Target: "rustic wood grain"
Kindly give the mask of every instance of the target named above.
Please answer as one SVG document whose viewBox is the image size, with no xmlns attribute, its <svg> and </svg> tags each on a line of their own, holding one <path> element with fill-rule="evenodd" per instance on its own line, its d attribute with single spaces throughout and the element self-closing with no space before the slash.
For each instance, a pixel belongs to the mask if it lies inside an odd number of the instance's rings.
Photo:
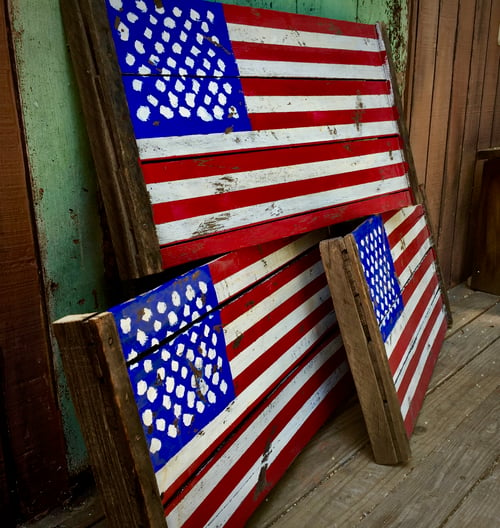
<svg viewBox="0 0 500 528">
<path fill-rule="evenodd" d="M 63 0 L 61 6 L 66 33 L 72 58 L 100 186 L 120 275 L 124 279 L 132 279 L 160 272 L 162 268 L 158 242 L 152 216 L 149 198 L 138 161 L 139 157 L 113 44 L 104 3 L 98 0 Z"/>
<path fill-rule="evenodd" d="M 397 464 L 405 454 L 394 442 L 392 425 L 389 421 L 386 410 L 386 398 L 378 378 L 377 366 L 373 363 L 371 347 L 371 337 L 368 331 L 359 306 L 364 301 L 360 298 L 360 293 L 356 288 L 357 284 L 351 276 L 352 263 L 349 258 L 348 251 L 343 239 L 332 239 L 320 242 L 320 250 L 338 321 L 342 334 L 345 348 L 361 405 L 373 452 L 376 461 L 383 464 Z"/>
<path fill-rule="evenodd" d="M 472 288 L 496 295 L 500 294 L 500 242 L 499 238 L 500 226 L 500 159 L 486 161 L 484 165 L 482 186 L 479 204 L 477 231 L 474 237 L 474 259 L 471 282 Z"/>
<path fill-rule="evenodd" d="M 36 245 L 31 214 L 30 196 L 27 184 L 29 178 L 23 152 L 23 140 L 18 109 L 18 100 L 10 55 L 10 44 L 7 29 L 5 2 L 0 11 L 0 87 L 2 95 L 0 99 L 0 163 L 2 174 L 0 210 L 0 264 L 2 271 L 0 286 L 0 339 L 1 433 L 6 464 L 2 482 L 8 489 L 4 491 L 4 500 L 11 504 L 2 504 L 2 513 L 5 505 L 13 518 L 17 516 L 28 518 L 54 505 L 68 489 L 68 479 L 63 430 L 56 396 L 52 361 Z"/>
<path fill-rule="evenodd" d="M 113 317 L 108 311 L 88 318 L 84 316 L 69 316 L 54 323 L 54 330 L 60 346 L 63 363 L 75 406 L 82 428 L 95 478 L 99 488 L 109 527 L 137 526 L 142 527 L 156 527 L 165 525 L 163 510 L 134 398 Z"/>
</svg>

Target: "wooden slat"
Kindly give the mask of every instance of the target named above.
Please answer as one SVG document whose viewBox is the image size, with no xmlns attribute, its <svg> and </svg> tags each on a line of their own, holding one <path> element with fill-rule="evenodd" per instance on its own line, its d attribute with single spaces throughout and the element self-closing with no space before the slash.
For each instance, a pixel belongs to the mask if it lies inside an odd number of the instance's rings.
<svg viewBox="0 0 500 528">
<path fill-rule="evenodd" d="M 159 272 L 162 268 L 155 228 L 152 220 L 149 200 L 138 162 L 138 153 L 127 109 L 127 105 L 120 76 L 118 72 L 115 52 L 104 3 L 97 0 L 76 1 L 66 0 L 61 2 L 62 13 L 79 88 L 90 142 L 99 178 L 100 187 L 107 213 L 115 253 L 120 273 L 123 279 L 131 279 Z"/>
<path fill-rule="evenodd" d="M 389 422 L 386 411 L 387 395 L 384 391 L 385 387 L 381 384 L 379 366 L 373 359 L 374 350 L 369 331 L 366 327 L 367 323 L 364 311 L 360 306 L 366 298 L 366 292 L 359 280 L 359 270 L 354 269 L 349 250 L 342 239 L 332 239 L 320 243 L 320 249 L 340 328 L 343 336 L 346 351 L 369 434 L 374 455 L 376 461 L 385 464 L 395 464 L 408 459 L 409 454 L 406 434 L 406 444 L 401 446 L 399 438 L 394 438 L 394 425 Z M 401 421 L 399 430 L 403 429 Z"/>
<path fill-rule="evenodd" d="M 87 318 L 83 316 L 69 316 L 54 323 L 54 330 L 59 343 L 64 367 L 89 454 L 95 477 L 101 493 L 109 527 L 137 526 L 157 527 L 165 524 L 159 493 L 150 462 L 142 428 L 138 415 L 113 317 L 109 312 Z"/>
</svg>

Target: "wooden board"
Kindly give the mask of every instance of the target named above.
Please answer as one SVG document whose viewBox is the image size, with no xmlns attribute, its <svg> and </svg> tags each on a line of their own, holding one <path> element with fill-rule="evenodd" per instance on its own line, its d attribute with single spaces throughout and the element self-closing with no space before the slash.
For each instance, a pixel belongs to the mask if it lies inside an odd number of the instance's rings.
<svg viewBox="0 0 500 528">
<path fill-rule="evenodd" d="M 377 26 L 193 0 L 187 2 L 106 2 L 109 28 L 103 3 L 97 0 L 62 3 L 64 16 L 93 146 L 113 239 L 124 237 L 117 245 L 122 276 L 129 278 L 223 252 L 319 228 L 338 222 L 411 204 L 412 200 L 404 147 L 400 138 L 399 115 L 387 62 L 386 46 Z"/>
<path fill-rule="evenodd" d="M 379 217 L 372 217 L 347 236 L 322 242 L 320 246 L 338 319 L 376 460 L 382 463 L 406 462 L 410 455 L 408 440 L 414 427 L 434 365 L 446 331 L 447 319 L 445 303 L 441 292 L 430 235 L 422 206 L 414 206 Z"/>
<path fill-rule="evenodd" d="M 232 252 L 99 315 L 61 319 L 54 326 L 88 446 L 102 494 L 107 517 L 118 526 L 126 518 L 139 519 L 148 526 L 157 526 L 159 511 L 166 516 L 168 526 L 242 526 L 302 448 L 344 398 L 352 392 L 352 384 L 317 244 L 326 234 L 319 232 Z M 141 490 L 135 505 L 125 495 L 131 487 Z M 109 408 L 104 418 L 98 410 Z"/>
</svg>

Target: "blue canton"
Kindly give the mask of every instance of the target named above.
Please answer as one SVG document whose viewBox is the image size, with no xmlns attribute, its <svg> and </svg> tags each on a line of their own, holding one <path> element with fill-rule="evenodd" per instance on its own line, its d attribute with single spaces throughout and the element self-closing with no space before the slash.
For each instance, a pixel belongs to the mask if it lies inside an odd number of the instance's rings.
<svg viewBox="0 0 500 528">
<path fill-rule="evenodd" d="M 250 124 L 246 108 L 238 71 L 221 5 L 198 0 L 190 1 L 189 6 L 179 1 L 107 0 L 108 17 L 114 40 L 133 126 L 137 139 L 250 130 Z"/>
<path fill-rule="evenodd" d="M 388 240 L 382 221 L 378 215 L 367 220 L 353 232 L 365 278 L 369 288 L 372 303 L 383 340 L 386 341 L 403 310 L 403 302 L 399 283 L 396 274 Z"/>
</svg>

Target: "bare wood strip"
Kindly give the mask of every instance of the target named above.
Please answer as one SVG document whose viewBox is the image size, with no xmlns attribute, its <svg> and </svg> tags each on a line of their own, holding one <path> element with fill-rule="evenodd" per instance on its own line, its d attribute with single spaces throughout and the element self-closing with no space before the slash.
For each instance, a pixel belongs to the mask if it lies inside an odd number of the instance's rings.
<svg viewBox="0 0 500 528">
<path fill-rule="evenodd" d="M 391 426 L 388 420 L 386 409 L 386 395 L 382 393 L 375 367 L 372 362 L 370 337 L 365 328 L 366 322 L 362 318 L 359 307 L 359 293 L 356 288 L 350 273 L 352 266 L 347 249 L 342 239 L 332 239 L 320 242 L 320 250 L 338 321 L 342 334 L 346 352 L 363 412 L 372 447 L 375 460 L 382 464 L 395 464 L 401 462 L 402 452 L 400 448 L 395 445 Z"/>
<path fill-rule="evenodd" d="M 165 521 L 159 493 L 129 380 L 113 316 L 108 311 L 89 318 L 82 316 L 69 316 L 54 323 L 54 330 L 60 346 L 63 364 L 88 450 L 96 481 L 100 490 L 109 526 L 119 528 L 124 526 L 153 527 L 165 526 Z"/>
<path fill-rule="evenodd" d="M 147 191 L 138 162 L 139 157 L 113 44 L 104 3 L 97 0 L 66 0 L 61 2 L 62 14 L 77 79 L 89 137 L 99 179 L 99 183 L 104 202 L 120 274 L 123 279 L 131 279 L 160 272 L 162 268 L 158 242 Z"/>
</svg>

